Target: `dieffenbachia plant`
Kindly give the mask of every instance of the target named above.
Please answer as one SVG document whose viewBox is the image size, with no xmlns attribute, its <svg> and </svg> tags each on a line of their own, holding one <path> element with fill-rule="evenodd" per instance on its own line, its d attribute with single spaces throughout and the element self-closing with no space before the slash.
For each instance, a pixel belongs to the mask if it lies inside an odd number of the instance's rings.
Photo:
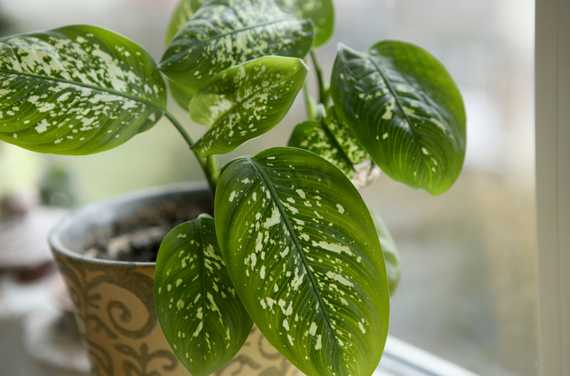
<svg viewBox="0 0 570 376">
<path fill-rule="evenodd" d="M 222 368 L 237 354 L 254 324 L 278 351 L 306 375 L 370 375 L 380 361 L 388 331 L 390 295 L 399 281 L 398 257 L 393 240 L 381 219 L 374 220 L 356 188 L 369 183 L 381 172 L 400 182 L 438 195 L 448 190 L 460 175 L 466 149 L 466 120 L 462 98 L 452 78 L 440 62 L 421 47 L 398 41 L 380 41 L 363 52 L 340 46 L 328 85 L 325 80 L 314 51 L 332 36 L 334 20 L 333 0 L 181 0 L 175 11 L 166 36 L 168 46 L 158 66 L 142 47 L 122 36 L 94 26 L 70 26 L 48 31 L 0 38 L 0 139 L 33 151 L 69 155 L 90 154 L 112 149 L 156 125 L 163 116 L 176 127 L 198 160 L 215 195 L 214 217 L 204 215 L 175 227 L 163 240 L 158 254 L 155 290 L 156 308 L 161 326 L 176 355 L 194 376 L 206 375 Z M 309 118 L 295 127 L 288 146 L 266 150 L 254 156 L 235 159 L 218 172 L 215 158 L 272 129 L 286 115 L 302 87 Z M 167 108 L 167 86 L 176 101 L 194 121 L 207 127 L 205 134 L 195 142 Z M 318 98 L 312 98 L 305 84 L 308 55 L 318 82 Z"/>
</svg>

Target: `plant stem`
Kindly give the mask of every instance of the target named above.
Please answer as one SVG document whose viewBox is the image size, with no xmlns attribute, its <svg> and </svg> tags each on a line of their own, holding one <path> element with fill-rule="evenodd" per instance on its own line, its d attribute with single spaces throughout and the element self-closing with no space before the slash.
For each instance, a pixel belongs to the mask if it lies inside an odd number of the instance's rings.
<svg viewBox="0 0 570 376">
<path fill-rule="evenodd" d="M 303 94 L 306 111 L 308 116 L 309 120 L 315 120 L 316 118 L 316 110 L 314 100 L 311 96 L 309 92 L 308 86 L 305 82 L 305 84 L 303 87 Z"/>
<path fill-rule="evenodd" d="M 186 131 L 183 125 L 179 123 L 177 119 L 170 113 L 167 111 L 163 112 L 165 116 L 177 130 L 183 138 L 189 147 L 191 149 L 194 143 L 194 142 L 190 136 Z"/>
<path fill-rule="evenodd" d="M 218 175 L 219 175 L 216 161 L 214 156 L 209 156 L 205 158 L 198 155 L 192 148 L 194 142 L 191 137 L 185 129 L 183 125 L 170 113 L 168 111 L 164 111 L 165 116 L 177 130 L 183 138 L 190 149 L 195 156 L 199 163 L 205 175 L 213 194 L 215 191 Z"/>
<path fill-rule="evenodd" d="M 215 192 L 215 190 L 217 183 L 219 175 L 219 172 L 217 160 L 215 156 L 211 155 L 206 158 L 206 168 L 205 172 L 210 186 L 212 190 L 212 192 Z"/>
<path fill-rule="evenodd" d="M 311 49 L 310 54 L 311 60 L 314 67 L 317 80 L 318 87 L 319 93 L 319 102 L 325 105 L 327 100 L 326 88 L 324 82 L 322 69 L 318 61 L 315 51 Z"/>
</svg>

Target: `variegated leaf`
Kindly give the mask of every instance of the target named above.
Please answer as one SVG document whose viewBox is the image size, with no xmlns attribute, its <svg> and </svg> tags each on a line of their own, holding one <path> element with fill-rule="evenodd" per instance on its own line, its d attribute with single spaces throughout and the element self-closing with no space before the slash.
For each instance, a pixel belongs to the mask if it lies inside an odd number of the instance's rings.
<svg viewBox="0 0 570 376">
<path fill-rule="evenodd" d="M 193 120 L 210 127 L 207 133 L 192 148 L 202 156 L 225 153 L 231 151 L 244 142 L 266 132 L 274 126 L 286 115 L 305 80 L 307 69 L 302 60 L 296 58 L 269 56 L 247 62 L 241 65 L 227 69 L 215 77 L 213 81 L 193 98 L 190 104 L 190 114 Z"/>
<path fill-rule="evenodd" d="M 210 216 L 202 215 L 195 219 L 177 226 L 166 235 L 159 250 L 155 275 L 155 290 L 156 310 L 162 330 L 178 358 L 194 376 L 207 375 L 226 365 L 240 349 L 247 337 L 252 326 L 252 322 L 236 294 L 235 290 L 227 274 L 216 240 L 214 220 Z"/>
<path fill-rule="evenodd" d="M 401 275 L 400 270 L 400 266 L 399 253 L 394 240 L 388 228 L 383 220 L 379 215 L 375 215 L 374 219 L 379 237 L 381 246 L 383 253 L 390 290 L 390 294 L 393 296 L 399 284 Z"/>
<path fill-rule="evenodd" d="M 168 45 L 194 13 L 193 9 L 198 9 L 192 7 L 193 0 L 178 0 L 178 3 L 175 8 L 172 15 L 166 31 L 165 40 Z"/>
<path fill-rule="evenodd" d="M 110 149 L 125 142 L 135 135 L 153 126 L 161 116 L 166 104 L 166 94 L 163 80 L 151 57 L 140 47 L 124 37 L 98 27 L 78 25 L 39 33 L 23 34 L 0 39 L 0 139 L 34 151 L 61 154 L 90 154 Z"/>
<path fill-rule="evenodd" d="M 323 45 L 330 39 L 334 31 L 334 27 L 335 15 L 333 1 L 331 0 L 277 0 L 277 3 L 286 10 L 296 15 L 301 19 L 308 19 L 312 21 L 314 28 L 314 38 L 313 45 L 316 47 Z"/>
<path fill-rule="evenodd" d="M 321 121 L 312 120 L 299 123 L 294 129 L 288 144 L 289 146 L 301 148 L 316 153 L 334 165 L 347 175 L 348 179 L 352 179 L 354 172 L 353 165 L 340 147 L 335 143 L 335 139 L 330 135 L 328 131 Z"/>
<path fill-rule="evenodd" d="M 313 37 L 312 25 L 310 21 L 300 20 L 280 9 L 273 0 L 210 0 L 200 8 L 175 38 L 162 58 L 161 69 L 169 78 L 185 88 L 192 94 L 197 92 L 208 84 L 216 74 L 228 68 L 262 56 L 277 55 L 303 58 L 310 49 Z"/>
<path fill-rule="evenodd" d="M 462 97 L 456 85 L 444 66 L 425 50 L 411 44 L 397 41 L 383 41 L 372 46 L 368 54 L 359 53 L 346 47 L 341 47 L 334 65 L 331 91 L 339 117 L 353 129 L 363 145 L 383 171 L 394 179 L 414 187 L 425 189 L 433 194 L 443 193 L 451 187 L 460 174 L 465 156 L 466 142 L 466 119 Z"/>
<path fill-rule="evenodd" d="M 219 180 L 215 200 L 215 216 L 218 240 L 231 279 L 242 302 L 257 326 L 268 340 L 298 368 L 307 375 L 370 375 L 378 364 L 387 335 L 389 312 L 389 291 L 381 249 L 373 221 L 366 206 L 355 188 L 339 169 L 315 154 L 297 148 L 272 148 L 252 158 L 238 158 L 225 167 Z"/>
<path fill-rule="evenodd" d="M 365 186 L 374 180 L 379 176 L 379 170 L 371 161 L 370 157 L 358 140 L 353 134 L 351 129 L 347 127 L 338 120 L 332 110 L 327 117 L 318 121 L 307 121 L 296 126 L 289 141 L 289 146 L 302 148 L 314 152 L 327 160 L 343 171 L 346 175 L 357 187 L 361 187 Z"/>
</svg>

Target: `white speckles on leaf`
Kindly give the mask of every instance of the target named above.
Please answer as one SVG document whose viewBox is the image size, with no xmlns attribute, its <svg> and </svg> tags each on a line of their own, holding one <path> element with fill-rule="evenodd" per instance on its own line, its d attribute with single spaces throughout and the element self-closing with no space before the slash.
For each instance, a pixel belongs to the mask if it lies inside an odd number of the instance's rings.
<svg viewBox="0 0 570 376">
<path fill-rule="evenodd" d="M 213 76 L 229 68 L 263 56 L 287 56 L 303 58 L 310 48 L 313 39 L 312 24 L 308 21 L 299 19 L 281 10 L 272 0 L 252 0 L 236 2 L 232 0 L 220 0 L 212 4 L 204 4 L 184 26 L 162 58 L 161 68 L 171 79 L 184 85 L 193 95 L 212 81 Z M 244 76 L 237 71 L 236 80 L 241 80 Z"/>
<path fill-rule="evenodd" d="M 42 119 L 34 129 L 39 134 L 46 132 L 49 126 L 49 124 L 47 120 L 46 119 Z"/>
<path fill-rule="evenodd" d="M 273 207 L 271 216 L 267 218 L 266 223 L 265 221 L 264 226 L 265 228 L 269 228 L 280 223 L 281 219 L 281 216 L 278 209 L 276 205 L 273 206 Z"/>
<path fill-rule="evenodd" d="M 54 109 L 57 106 L 53 103 L 49 103 L 43 102 L 45 103 L 38 103 L 36 109 L 37 111 L 41 113 L 48 112 Z"/>
<path fill-rule="evenodd" d="M 193 337 L 195 338 L 199 336 L 203 328 L 203 321 L 199 321 L 199 322 L 192 336 Z"/>
<path fill-rule="evenodd" d="M 317 351 L 322 349 L 322 335 L 319 334 L 317 337 L 317 338 L 314 349 L 317 350 Z"/>
<path fill-rule="evenodd" d="M 304 191 L 300 189 L 296 189 L 295 191 L 299 196 L 300 197 L 303 199 L 307 198 L 306 197 L 306 195 Z"/>
<path fill-rule="evenodd" d="M 337 254 L 341 254 L 344 253 L 348 255 L 353 255 L 353 254 L 351 250 L 347 245 L 336 243 L 332 243 L 324 241 L 319 241 L 321 242 L 313 242 L 313 246 L 319 247 L 326 250 Z"/>
<path fill-rule="evenodd" d="M 229 202 L 233 202 L 233 201 L 236 196 L 236 191 L 232 191 L 229 196 L 228 199 Z"/>
<path fill-rule="evenodd" d="M 159 250 L 155 275 L 155 291 L 160 291 L 155 296 L 157 314 L 163 331 L 179 359 L 194 374 L 204 368 L 207 374 L 218 368 L 233 357 L 249 334 L 251 323 L 250 319 L 238 298 L 224 266 L 217 244 L 213 218 L 201 214 L 197 219 L 177 226 L 166 235 Z M 161 294 L 162 286 L 166 286 L 167 294 Z"/>
<path fill-rule="evenodd" d="M 367 53 L 361 53 L 344 46 L 340 49 L 334 65 L 331 83 L 331 91 L 338 115 L 351 126 L 376 164 L 389 176 L 412 187 L 424 189 L 433 194 L 439 194 L 447 191 L 458 177 L 464 161 L 466 141 L 466 119 L 463 101 L 455 83 L 443 65 L 425 50 L 412 44 L 398 41 L 383 41 L 372 45 Z M 434 154 L 442 166 L 435 168 L 424 157 Z"/>
<path fill-rule="evenodd" d="M 287 57 L 268 56 L 247 62 L 239 66 L 229 68 L 213 78 L 209 85 L 195 95 L 190 102 L 190 115 L 196 121 L 210 127 L 204 136 L 194 145 L 193 149 L 204 156 L 229 152 L 246 141 L 266 132 L 275 126 L 286 114 L 303 84 L 306 74 L 306 68 L 301 60 Z M 218 110 L 223 106 L 223 111 Z"/>
<path fill-rule="evenodd" d="M 392 101 L 389 101 L 385 108 L 385 111 L 383 115 L 382 114 L 382 119 L 388 121 L 392 120 L 394 110 L 396 105 L 395 100 L 390 100 Z"/>
<path fill-rule="evenodd" d="M 315 322 L 311 322 L 308 333 L 309 333 L 310 336 L 315 336 L 317 331 L 317 324 Z"/>
<path fill-rule="evenodd" d="M 337 118 L 334 112 L 334 107 L 327 112 L 327 117 L 319 122 L 313 121 L 308 121 L 297 125 L 289 141 L 289 146 L 298 147 L 314 152 L 333 164 L 341 170 L 358 187 L 362 187 L 368 184 L 376 178 L 372 168 L 366 167 L 371 165 L 371 158 L 365 150 L 359 140 L 355 136 L 352 130 Z"/>
<path fill-rule="evenodd" d="M 62 154 L 90 154 L 110 149 L 123 143 L 136 134 L 151 127 L 158 118 L 150 120 L 156 113 L 162 112 L 166 101 L 166 94 L 161 76 L 149 55 L 141 53 L 136 65 L 125 59 L 124 51 L 143 51 L 140 47 L 123 37 L 102 29 L 90 26 L 70 26 L 42 33 L 23 34 L 0 39 L 0 135 L 0 139 L 35 151 Z M 111 40 L 114 47 L 108 46 Z"/>
<path fill-rule="evenodd" d="M 359 329 L 360 329 L 363 334 L 366 334 L 366 329 L 363 323 L 363 321 L 359 321 L 358 324 Z"/>
<path fill-rule="evenodd" d="M 315 154 L 294 148 L 273 148 L 251 158 L 239 158 L 225 167 L 217 186 L 215 208 L 217 226 L 226 230 L 218 236 L 229 274 L 235 282 L 237 291 L 256 324 L 272 341 L 279 351 L 295 361 L 301 371 L 308 374 L 365 374 L 376 366 L 387 330 L 388 300 L 387 284 L 377 236 L 368 211 L 357 192 L 341 171 Z M 315 351 L 339 354 L 338 360 L 313 356 Z M 230 204 L 225 197 L 236 188 L 244 192 Z M 365 334 L 357 324 L 362 317 L 371 323 Z M 241 182 L 245 177 L 253 182 L 244 189 Z M 251 199 L 254 193 L 258 196 L 256 201 Z M 372 353 L 375 362 L 369 361 Z"/>
<path fill-rule="evenodd" d="M 332 280 L 337 282 L 345 286 L 352 287 L 354 286 L 354 284 L 344 276 L 337 273 L 330 271 L 326 271 L 326 276 Z"/>
<path fill-rule="evenodd" d="M 323 45 L 332 35 L 334 28 L 334 8 L 332 0 L 277 0 L 277 3 L 301 19 L 307 19 L 311 20 L 315 28 L 315 35 L 313 45 L 316 47 Z"/>
<path fill-rule="evenodd" d="M 177 302 L 176 306 L 177 310 L 181 310 L 184 309 L 185 306 L 185 302 L 181 299 L 180 298 Z"/>
<path fill-rule="evenodd" d="M 266 269 L 265 265 L 262 265 L 260 269 L 260 277 L 263 281 L 265 279 L 266 275 Z"/>
</svg>

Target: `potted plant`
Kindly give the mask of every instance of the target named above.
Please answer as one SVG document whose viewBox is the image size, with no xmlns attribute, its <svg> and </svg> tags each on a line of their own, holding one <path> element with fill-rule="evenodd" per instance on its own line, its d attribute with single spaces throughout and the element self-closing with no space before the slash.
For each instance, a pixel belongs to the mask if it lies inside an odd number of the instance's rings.
<svg viewBox="0 0 570 376">
<path fill-rule="evenodd" d="M 9 36 L 0 41 L 0 139 L 37 152 L 71 155 L 98 153 L 116 147 L 165 118 L 177 129 L 202 167 L 210 188 L 169 188 L 82 209 L 53 231 L 51 244 L 74 298 L 96 370 L 102 374 L 170 374 L 184 372 L 177 359 L 195 376 L 232 370 L 232 374 L 290 374 L 300 371 L 308 375 L 371 375 L 379 362 L 388 332 L 390 293 L 397 283 L 398 273 L 393 241 L 380 219 L 376 224 L 356 188 L 369 183 L 381 171 L 394 180 L 435 195 L 448 191 L 462 170 L 466 145 L 466 118 L 460 91 L 442 64 L 424 49 L 401 41 L 380 41 L 364 53 L 340 45 L 328 86 L 313 51 L 327 41 L 333 32 L 334 14 L 332 0 L 180 0 L 167 34 L 168 47 L 158 66 L 142 48 L 121 35 L 94 26 L 76 25 L 43 32 Z M 216 158 L 278 125 L 303 87 L 308 120 L 296 126 L 286 147 L 271 148 L 251 157 L 240 157 L 218 170 Z M 175 100 L 208 131 L 195 142 L 168 109 L 166 82 Z M 131 248 L 142 237 L 143 260 L 115 260 L 122 254 L 110 248 Z M 305 57 L 309 56 L 318 84 L 318 98 L 313 99 L 307 91 Z M 160 243 L 156 264 L 152 262 L 155 243 Z M 176 356 L 168 350 L 163 333 Z"/>
</svg>

